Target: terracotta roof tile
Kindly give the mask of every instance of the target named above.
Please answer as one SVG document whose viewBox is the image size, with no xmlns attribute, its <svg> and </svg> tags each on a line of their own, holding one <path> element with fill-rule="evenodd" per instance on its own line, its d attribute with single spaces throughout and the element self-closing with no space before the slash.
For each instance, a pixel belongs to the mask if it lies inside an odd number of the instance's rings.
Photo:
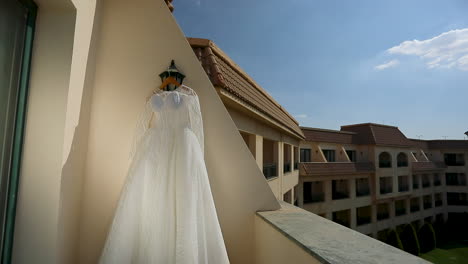
<svg viewBox="0 0 468 264">
<path fill-rule="evenodd" d="M 223 89 L 243 102 L 285 127 L 293 135 L 300 138 L 304 138 L 302 131 L 299 127 L 298 122 L 260 86 L 246 73 L 236 64 L 220 49 L 211 41 L 206 39 L 192 38 L 187 38 L 193 50 L 213 84 Z"/>
<path fill-rule="evenodd" d="M 409 147 L 415 144 L 406 138 L 406 137 L 397 127 L 385 125 L 370 123 L 365 123 L 363 124 L 359 124 L 343 126 L 341 127 L 341 131 L 347 131 L 354 132 L 357 134 L 354 138 L 354 144 L 364 144 L 377 145 L 388 146 Z"/>
<path fill-rule="evenodd" d="M 441 170 L 447 167 L 446 166 L 444 163 L 445 162 L 435 162 L 430 161 L 426 162 L 413 162 L 412 165 L 412 170 L 415 171 L 420 171 L 437 170 Z"/>
<path fill-rule="evenodd" d="M 348 174 L 365 173 L 371 173 L 375 172 L 375 167 L 373 163 L 369 162 L 361 162 L 357 163 L 349 162 L 311 162 L 309 163 L 300 163 L 300 175 L 305 176 L 328 176 Z"/>
<path fill-rule="evenodd" d="M 316 128 L 305 127 L 301 127 L 301 128 L 306 139 L 306 141 L 319 142 L 337 143 L 342 144 L 353 144 L 353 137 L 357 134 L 353 132 L 340 131 Z"/>
</svg>

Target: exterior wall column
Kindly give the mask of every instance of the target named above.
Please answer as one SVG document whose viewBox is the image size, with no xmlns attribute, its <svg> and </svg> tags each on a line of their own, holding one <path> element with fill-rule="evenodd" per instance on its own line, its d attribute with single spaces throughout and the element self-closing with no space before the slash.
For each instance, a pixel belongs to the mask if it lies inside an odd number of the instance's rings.
<svg viewBox="0 0 468 264">
<path fill-rule="evenodd" d="M 282 189 L 283 191 L 283 178 L 284 174 L 283 170 L 284 164 L 284 142 L 280 142 L 282 141 L 276 143 L 277 147 L 278 151 L 277 150 L 278 155 L 277 156 L 278 172 L 279 188 L 278 192 L 280 197 L 279 200 L 283 201 L 284 199 Z"/>
<path fill-rule="evenodd" d="M 294 197 L 295 193 L 294 192 L 294 188 L 291 188 L 290 193 L 291 191 L 291 204 L 294 205 Z"/>
<path fill-rule="evenodd" d="M 330 203 L 332 200 L 332 184 L 331 180 L 325 180 L 324 182 L 323 180 L 324 192 L 325 196 L 324 197 L 324 202 L 326 203 Z"/>
<path fill-rule="evenodd" d="M 372 205 L 371 203 L 371 218 L 372 232 L 374 237 L 378 236 L 377 235 L 377 205 L 374 201 Z"/>
<path fill-rule="evenodd" d="M 303 181 L 300 177 L 297 187 L 298 204 L 298 207 L 303 208 L 304 204 L 303 189 Z"/>
<path fill-rule="evenodd" d="M 255 135 L 255 154 L 254 156 L 257 163 L 257 164 L 262 172 L 263 172 L 263 136 L 257 135 Z"/>
<path fill-rule="evenodd" d="M 355 199 L 356 197 L 356 179 L 349 179 L 348 190 L 350 195 L 350 199 Z"/>
<path fill-rule="evenodd" d="M 356 230 L 357 222 L 357 208 L 355 207 L 351 207 L 350 210 L 350 218 L 351 216 L 350 223 L 350 227 L 351 229 Z"/>
</svg>

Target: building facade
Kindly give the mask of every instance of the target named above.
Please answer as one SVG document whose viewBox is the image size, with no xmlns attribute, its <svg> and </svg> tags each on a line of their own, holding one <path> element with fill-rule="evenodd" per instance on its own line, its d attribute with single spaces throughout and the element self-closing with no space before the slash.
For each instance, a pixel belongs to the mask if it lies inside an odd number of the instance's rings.
<svg viewBox="0 0 468 264">
<path fill-rule="evenodd" d="M 453 213 L 468 212 L 468 188 L 466 184 L 468 171 L 468 140 L 435 140 L 429 141 L 408 139 L 397 127 L 368 123 L 345 126 L 341 126 L 341 131 L 302 127 L 306 139 L 300 143 L 300 178 L 296 193 L 298 194 L 296 204 L 302 208 L 365 234 L 378 238 L 388 229 L 409 223 L 419 226 L 425 221 L 444 221 Z"/>
<path fill-rule="evenodd" d="M 275 100 L 243 70 L 234 62 L 213 42 L 207 39 L 187 38 L 190 44 L 235 124 L 268 183 L 278 200 L 293 203 L 294 190 L 299 180 L 298 156 L 299 142 L 305 138 L 297 121 Z"/>
</svg>

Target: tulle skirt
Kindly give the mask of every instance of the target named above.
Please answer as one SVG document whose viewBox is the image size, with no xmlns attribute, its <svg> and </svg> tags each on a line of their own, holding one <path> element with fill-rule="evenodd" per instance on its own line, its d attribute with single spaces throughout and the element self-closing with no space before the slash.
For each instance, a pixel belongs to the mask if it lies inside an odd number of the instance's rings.
<svg viewBox="0 0 468 264">
<path fill-rule="evenodd" d="M 138 148 L 130 168 L 100 260 L 100 264 L 201 263 L 209 263 L 218 264 L 229 263 L 212 196 L 202 151 L 195 135 L 189 128 L 176 129 L 174 133 L 165 133 L 159 129 L 152 128 L 147 131 Z"/>
</svg>

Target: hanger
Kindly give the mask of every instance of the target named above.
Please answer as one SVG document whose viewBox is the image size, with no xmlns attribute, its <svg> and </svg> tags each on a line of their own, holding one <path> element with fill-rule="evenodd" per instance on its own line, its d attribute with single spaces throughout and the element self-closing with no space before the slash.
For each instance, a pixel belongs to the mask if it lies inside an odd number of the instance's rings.
<svg viewBox="0 0 468 264">
<path fill-rule="evenodd" d="M 169 76 L 169 78 L 168 76 L 162 84 L 161 83 L 160 89 L 165 89 L 167 85 L 172 84 L 178 87 L 178 86 L 182 85 L 178 82 L 177 82 L 175 78 L 171 76 Z"/>
</svg>

